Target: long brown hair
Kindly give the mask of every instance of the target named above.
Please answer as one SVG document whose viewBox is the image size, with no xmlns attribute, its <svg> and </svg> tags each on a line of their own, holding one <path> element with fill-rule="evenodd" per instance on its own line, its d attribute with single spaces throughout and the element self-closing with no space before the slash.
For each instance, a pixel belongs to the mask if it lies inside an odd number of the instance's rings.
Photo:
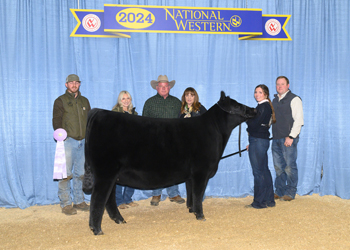
<svg viewBox="0 0 350 250">
<path fill-rule="evenodd" d="M 276 121 L 275 113 L 274 108 L 271 101 L 269 97 L 269 90 L 267 86 L 263 84 L 259 84 L 261 85 L 256 86 L 255 91 L 257 88 L 261 88 L 264 94 L 266 95 L 272 110 L 272 123 L 273 125 Z"/>
<path fill-rule="evenodd" d="M 201 105 L 200 101 L 199 103 L 199 98 L 197 93 L 195 89 L 191 87 L 187 87 L 189 88 L 186 88 L 182 96 L 182 102 L 181 109 L 181 113 L 184 113 L 185 107 L 187 105 L 185 97 L 186 95 L 190 94 L 194 96 L 194 101 L 192 105 L 192 110 L 195 111 L 199 111 L 199 109 Z"/>
</svg>

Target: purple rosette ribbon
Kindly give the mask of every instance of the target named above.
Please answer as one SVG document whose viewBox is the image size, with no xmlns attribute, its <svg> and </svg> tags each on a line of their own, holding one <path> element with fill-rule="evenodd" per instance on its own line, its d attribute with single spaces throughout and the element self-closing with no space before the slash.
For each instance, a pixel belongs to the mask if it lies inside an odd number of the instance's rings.
<svg viewBox="0 0 350 250">
<path fill-rule="evenodd" d="M 55 130 L 53 135 L 55 140 L 57 141 L 56 148 L 54 164 L 54 168 L 53 179 L 63 179 L 67 178 L 66 161 L 64 143 L 63 141 L 67 138 L 67 133 L 64 129 L 60 128 Z"/>
</svg>

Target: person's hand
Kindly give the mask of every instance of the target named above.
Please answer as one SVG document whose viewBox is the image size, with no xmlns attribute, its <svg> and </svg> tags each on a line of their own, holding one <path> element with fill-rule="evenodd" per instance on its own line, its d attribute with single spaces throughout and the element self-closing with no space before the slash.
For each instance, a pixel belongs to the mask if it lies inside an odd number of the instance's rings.
<svg viewBox="0 0 350 250">
<path fill-rule="evenodd" d="M 290 147 L 292 145 L 293 141 L 294 140 L 289 137 L 286 137 L 285 139 L 285 143 L 283 144 L 287 147 Z"/>
<path fill-rule="evenodd" d="M 247 151 L 249 151 L 249 145 L 246 146 Z"/>
</svg>

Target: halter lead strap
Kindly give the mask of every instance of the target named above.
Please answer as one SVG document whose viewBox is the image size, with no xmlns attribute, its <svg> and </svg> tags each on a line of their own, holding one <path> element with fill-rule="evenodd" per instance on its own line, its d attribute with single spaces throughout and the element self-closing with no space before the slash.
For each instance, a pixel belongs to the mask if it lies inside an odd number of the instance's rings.
<svg viewBox="0 0 350 250">
<path fill-rule="evenodd" d="M 234 111 L 230 111 L 226 110 L 221 106 L 220 106 L 219 102 L 216 103 L 220 108 L 221 109 L 226 112 L 230 114 L 235 114 Z"/>
<path fill-rule="evenodd" d="M 240 158 L 241 156 L 241 151 L 242 153 L 244 150 L 242 151 L 241 148 L 241 124 L 239 124 L 239 134 L 238 143 L 239 151 L 236 153 L 239 153 Z M 222 106 L 220 106 L 219 102 L 215 103 L 224 111 L 230 114 L 234 114 L 234 111 L 229 111 L 225 110 Z M 227 155 L 226 157 L 222 157 L 221 159 L 228 157 Z"/>
</svg>

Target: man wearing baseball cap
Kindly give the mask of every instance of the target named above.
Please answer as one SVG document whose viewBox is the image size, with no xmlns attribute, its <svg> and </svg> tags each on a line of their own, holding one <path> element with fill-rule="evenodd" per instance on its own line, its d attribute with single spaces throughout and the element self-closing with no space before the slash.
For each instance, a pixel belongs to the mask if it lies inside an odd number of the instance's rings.
<svg viewBox="0 0 350 250">
<path fill-rule="evenodd" d="M 143 116 L 157 118 L 178 118 L 180 112 L 181 106 L 181 101 L 177 98 L 173 96 L 169 95 L 170 90 L 175 84 L 175 79 L 169 82 L 167 75 L 159 75 L 158 80 L 152 80 L 151 83 L 152 88 L 157 90 L 157 94 L 146 101 L 143 108 Z M 186 201 L 181 197 L 179 192 L 178 185 L 175 185 L 170 187 L 166 188 L 170 201 L 175 202 L 181 204 Z M 152 190 L 152 196 L 151 205 L 155 206 L 159 205 L 161 198 L 162 189 Z"/>
<path fill-rule="evenodd" d="M 77 209 L 84 211 L 88 211 L 89 207 L 84 200 L 84 195 L 82 189 L 82 185 L 84 173 L 84 165 L 85 159 L 84 152 L 85 136 L 87 120 L 87 114 L 91 108 L 88 99 L 82 96 L 79 90 L 81 82 L 78 76 L 74 74 L 70 74 L 66 79 L 65 85 L 67 89 L 65 93 L 57 98 L 54 103 L 53 112 L 53 117 L 52 121 L 54 130 L 62 127 L 67 133 L 67 138 L 64 142 L 67 174 L 67 178 L 58 181 L 58 194 L 62 211 L 65 215 L 72 215 L 77 213 Z M 71 189 L 71 178 L 73 186 Z M 72 207 L 72 201 L 74 205 Z"/>
</svg>

